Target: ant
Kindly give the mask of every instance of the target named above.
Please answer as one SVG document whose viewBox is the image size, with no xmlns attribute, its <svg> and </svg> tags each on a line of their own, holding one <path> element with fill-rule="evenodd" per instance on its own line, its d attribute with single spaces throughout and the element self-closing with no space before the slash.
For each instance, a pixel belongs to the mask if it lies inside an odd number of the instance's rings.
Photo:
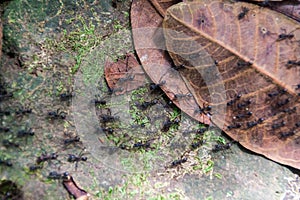
<svg viewBox="0 0 300 200">
<path fill-rule="evenodd" d="M 139 109 L 144 110 L 148 109 L 147 108 L 152 106 L 158 103 L 158 101 L 159 100 L 155 99 L 153 100 L 152 100 L 148 102 L 146 101 L 140 104 L 138 102 L 136 105 Z"/>
<path fill-rule="evenodd" d="M 288 137 L 295 135 L 296 132 L 295 131 L 292 131 L 288 132 L 284 132 L 280 133 L 279 138 L 280 139 L 286 139 Z"/>
<path fill-rule="evenodd" d="M 0 132 L 9 132 L 10 130 L 10 128 L 6 127 L 0 127 Z"/>
<path fill-rule="evenodd" d="M 0 110 L 0 116 L 7 116 L 11 114 L 10 111 L 5 110 L 5 111 Z"/>
<path fill-rule="evenodd" d="M 2 140 L 3 147 L 4 145 L 6 148 L 10 147 L 14 147 L 18 148 L 19 146 L 19 144 L 17 143 L 15 143 L 5 139 L 6 140 Z"/>
<path fill-rule="evenodd" d="M 191 144 L 191 148 L 195 150 L 196 149 L 201 145 L 204 144 L 205 141 L 196 141 L 198 142 L 194 142 Z"/>
<path fill-rule="evenodd" d="M 236 106 L 240 109 L 247 106 L 251 104 L 252 100 L 251 102 L 251 99 L 250 99 L 242 103 L 240 103 Z"/>
<path fill-rule="evenodd" d="M 178 71 L 185 69 L 187 67 L 183 64 L 181 64 L 177 66 L 173 65 L 172 68 Z"/>
<path fill-rule="evenodd" d="M 131 81 L 134 80 L 135 76 L 136 75 L 129 75 L 123 78 L 121 78 L 117 81 L 120 83 L 123 83 L 127 81 Z"/>
<path fill-rule="evenodd" d="M 193 130 L 189 130 L 182 132 L 185 134 L 192 133 L 196 133 L 201 134 L 208 130 L 208 128 L 206 127 L 201 127 L 201 128 Z"/>
<path fill-rule="evenodd" d="M 5 165 L 9 167 L 12 167 L 14 165 L 10 162 L 12 161 L 6 160 L 2 160 L 0 157 L 0 165 Z"/>
<path fill-rule="evenodd" d="M 12 95 L 14 94 L 5 92 L 4 94 L 0 94 L 0 102 L 3 100 L 5 100 L 14 96 Z"/>
<path fill-rule="evenodd" d="M 237 94 L 239 95 L 235 95 L 237 96 L 233 98 L 235 99 L 233 99 L 228 102 L 227 101 L 227 106 L 231 106 L 238 100 L 242 97 L 242 94 Z"/>
<path fill-rule="evenodd" d="M 101 128 L 100 130 L 108 134 L 113 134 L 114 130 L 111 128 Z"/>
<path fill-rule="evenodd" d="M 62 180 L 68 179 L 69 175 L 69 173 L 67 172 L 62 173 L 62 174 L 55 171 L 52 172 L 51 171 L 47 177 L 49 179 L 57 180 L 64 179 Z"/>
<path fill-rule="evenodd" d="M 288 98 L 283 101 L 277 103 L 277 106 L 280 107 L 281 107 L 289 103 L 290 101 L 290 99 Z"/>
<path fill-rule="evenodd" d="M 72 92 L 67 91 L 67 92 L 60 94 L 60 100 L 63 101 L 69 101 L 73 96 L 74 98 L 74 94 L 70 93 Z"/>
<path fill-rule="evenodd" d="M 167 132 L 173 124 L 176 125 L 178 125 L 180 121 L 180 120 L 176 118 L 177 119 L 172 120 L 171 121 L 169 117 L 163 124 L 163 126 L 161 130 L 163 132 Z"/>
<path fill-rule="evenodd" d="M 99 99 L 101 100 L 95 99 L 94 99 L 90 102 L 95 104 L 95 106 L 100 105 L 106 105 L 107 101 L 105 100 L 103 100 Z"/>
<path fill-rule="evenodd" d="M 224 144 L 216 144 L 212 150 L 212 152 L 216 153 L 216 152 L 225 150 L 229 149 L 232 145 L 233 142 L 228 142 Z"/>
<path fill-rule="evenodd" d="M 85 156 L 83 156 L 83 151 L 85 151 L 85 149 L 83 149 L 79 154 L 78 156 L 77 156 L 73 154 L 69 154 L 69 156 L 67 160 L 69 161 L 67 162 L 75 162 L 75 168 L 76 170 L 78 166 L 78 162 L 81 161 L 87 161 L 87 157 Z"/>
<path fill-rule="evenodd" d="M 174 94 L 173 100 L 179 100 L 183 98 L 190 98 L 194 96 L 190 93 L 187 94 Z"/>
<path fill-rule="evenodd" d="M 42 169 L 42 166 L 38 165 L 33 165 L 29 166 L 29 171 L 33 172 L 39 169 Z"/>
<path fill-rule="evenodd" d="M 19 107 L 19 109 L 15 111 L 15 114 L 18 115 L 23 115 L 32 113 L 32 109 L 30 108 Z"/>
<path fill-rule="evenodd" d="M 245 114 L 239 114 L 233 117 L 233 119 L 239 119 L 246 118 L 252 116 L 252 112 L 248 111 L 250 112 L 248 112 Z"/>
<path fill-rule="evenodd" d="M 282 112 L 290 114 L 295 113 L 297 109 L 295 108 L 297 107 L 292 107 L 294 108 L 287 108 L 281 111 Z"/>
<path fill-rule="evenodd" d="M 73 143 L 74 144 L 78 142 L 80 142 L 80 137 L 78 136 L 73 137 L 75 138 L 66 139 L 64 140 L 64 144 L 67 145 L 69 145 Z"/>
<path fill-rule="evenodd" d="M 278 37 L 277 41 L 276 39 L 277 43 L 279 41 L 281 41 L 285 39 L 292 39 L 294 36 L 294 34 L 279 34 Z"/>
<path fill-rule="evenodd" d="M 119 92 L 123 92 L 124 88 L 120 87 L 122 88 L 113 88 L 115 89 L 108 88 L 108 94 L 112 95 L 114 93 Z"/>
<path fill-rule="evenodd" d="M 212 106 L 208 105 L 209 106 L 205 106 L 202 108 L 196 108 L 198 109 L 194 110 L 194 114 L 197 114 L 200 113 L 198 114 L 205 113 L 207 110 L 208 112 L 212 110 Z"/>
<path fill-rule="evenodd" d="M 240 20 L 244 18 L 247 14 L 249 11 L 250 10 L 246 7 L 242 7 L 242 10 L 240 14 L 239 12 L 238 19 L 239 20 Z"/>
<path fill-rule="evenodd" d="M 147 149 L 145 148 L 150 148 L 150 141 L 145 141 L 147 142 L 142 143 L 144 142 L 138 142 L 133 145 L 133 148 L 138 148 L 139 149 L 143 148 Z"/>
<path fill-rule="evenodd" d="M 157 84 L 153 83 L 150 83 L 149 89 L 151 90 L 149 91 L 154 91 L 158 89 L 165 84 L 166 84 L 166 83 L 165 79 L 164 81 L 161 81 L 161 82 Z"/>
<path fill-rule="evenodd" d="M 247 67 L 252 65 L 254 63 L 252 63 L 248 61 L 249 62 L 242 61 L 238 61 L 237 66 L 240 67 Z"/>
<path fill-rule="evenodd" d="M 30 136 L 34 136 L 35 133 L 33 132 L 31 128 L 27 129 L 26 129 L 18 131 L 17 136 L 17 137 L 21 138 L 19 137 L 24 137 L 30 135 Z"/>
<path fill-rule="evenodd" d="M 268 93 L 268 95 L 270 98 L 275 97 L 281 94 L 284 94 L 288 91 L 285 89 L 281 89 L 277 92 L 274 92 Z"/>
<path fill-rule="evenodd" d="M 261 123 L 265 120 L 264 118 L 259 118 L 257 121 L 253 121 L 247 122 L 247 128 L 251 128 Z"/>
<path fill-rule="evenodd" d="M 242 124 L 240 123 L 235 123 L 237 124 L 229 125 L 227 127 L 228 130 L 234 129 L 241 128 Z"/>
<path fill-rule="evenodd" d="M 293 67 L 294 66 L 300 66 L 300 61 L 292 60 L 288 60 L 287 64 L 286 62 L 286 67 L 289 68 Z"/>
<path fill-rule="evenodd" d="M 49 111 L 48 113 L 48 117 L 51 119 L 60 119 L 58 118 L 62 119 L 65 119 L 67 114 L 66 112 L 62 111 L 61 112 L 59 107 L 57 110 L 58 111 Z"/>
<path fill-rule="evenodd" d="M 119 120 L 119 116 L 112 116 L 107 114 L 104 114 L 100 115 L 101 120 L 100 118 L 100 121 L 104 123 L 109 122 L 114 122 L 118 120 Z"/>
<path fill-rule="evenodd" d="M 300 127 L 300 122 L 298 122 L 294 125 L 297 127 Z"/>
<path fill-rule="evenodd" d="M 57 159 L 58 155 L 56 153 L 46 154 L 43 153 L 41 156 L 37 157 L 36 163 L 39 164 L 46 161 Z"/>
<path fill-rule="evenodd" d="M 286 123 L 283 121 L 279 122 L 281 123 L 274 124 L 272 125 L 272 129 L 277 129 L 281 127 L 285 126 Z"/>
<path fill-rule="evenodd" d="M 171 167 L 175 167 L 182 164 L 183 163 L 187 162 L 187 158 L 185 157 L 177 160 L 175 160 L 171 163 Z"/>
</svg>

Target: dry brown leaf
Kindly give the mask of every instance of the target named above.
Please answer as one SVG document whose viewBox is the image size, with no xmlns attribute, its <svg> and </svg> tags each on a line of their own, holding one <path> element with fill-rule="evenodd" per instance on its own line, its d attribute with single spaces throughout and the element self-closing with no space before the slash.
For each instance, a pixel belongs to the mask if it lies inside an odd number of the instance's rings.
<svg viewBox="0 0 300 200">
<path fill-rule="evenodd" d="M 177 106 L 189 115 L 193 117 L 197 120 L 206 124 L 210 124 L 210 118 L 204 114 L 195 114 L 194 111 L 199 106 L 193 97 L 180 99 L 175 101 L 174 96 L 177 94 L 186 94 L 190 93 L 179 73 L 172 68 L 172 62 L 168 54 L 165 50 L 164 39 L 162 29 L 158 29 L 162 24 L 162 18 L 148 0 L 133 0 L 131 10 L 131 21 L 134 43 L 136 51 L 144 70 L 153 82 L 156 83 L 166 82 L 161 88 L 174 102 Z M 173 0 L 171 1 L 163 2 L 159 5 L 165 10 L 179 0 Z"/>
<path fill-rule="evenodd" d="M 116 93 L 118 95 L 138 88 L 139 87 L 144 85 L 146 81 L 146 78 L 144 73 L 143 70 L 133 54 L 129 53 L 125 55 L 123 59 L 122 58 L 115 62 L 107 60 L 105 64 L 105 78 L 110 89 Z"/>
<path fill-rule="evenodd" d="M 213 106 L 213 114 L 212 121 L 225 131 L 229 135 L 247 148 L 278 162 L 300 169 L 300 106 L 297 86 L 300 82 L 299 78 L 300 72 L 299 68 L 300 54 L 300 24 L 272 10 L 245 3 L 226 3 L 219 1 L 204 0 L 200 3 L 180 3 L 168 9 L 164 22 L 164 30 L 167 47 L 176 66 L 183 65 L 187 67 L 180 72 L 186 81 L 186 84 L 196 97 L 199 105 L 208 104 Z M 289 37 L 281 37 L 285 35 L 294 35 Z"/>
</svg>

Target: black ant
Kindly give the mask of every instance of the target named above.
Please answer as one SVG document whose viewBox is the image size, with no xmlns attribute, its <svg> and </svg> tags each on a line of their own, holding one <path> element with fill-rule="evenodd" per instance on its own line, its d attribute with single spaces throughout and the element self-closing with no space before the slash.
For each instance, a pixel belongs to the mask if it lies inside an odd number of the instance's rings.
<svg viewBox="0 0 300 200">
<path fill-rule="evenodd" d="M 171 121 L 169 117 L 163 124 L 163 126 L 161 130 L 163 132 L 167 132 L 173 124 L 176 125 L 178 125 L 180 121 L 180 120 L 176 118 L 177 119 L 172 120 Z"/>
<path fill-rule="evenodd" d="M 5 139 L 3 140 L 2 141 L 3 146 L 8 147 L 6 148 L 10 147 L 14 147 L 18 148 L 19 146 L 19 144 L 17 143 L 12 142 L 8 140 Z"/>
<path fill-rule="evenodd" d="M 251 128 L 261 123 L 265 120 L 264 118 L 259 118 L 257 121 L 253 121 L 247 122 L 247 128 Z"/>
<path fill-rule="evenodd" d="M 91 102 L 95 104 L 95 106 L 100 105 L 106 105 L 107 101 L 105 100 L 103 100 L 99 99 L 101 100 L 97 99 L 93 99 Z"/>
<path fill-rule="evenodd" d="M 119 120 L 119 116 L 112 116 L 107 114 L 103 114 L 101 115 L 100 116 L 100 121 L 104 123 L 109 122 L 114 122 L 118 120 Z"/>
<path fill-rule="evenodd" d="M 141 104 L 137 103 L 136 106 L 141 110 L 145 110 L 150 107 L 158 103 L 158 101 L 159 100 L 155 99 L 150 101 L 149 102 L 145 101 L 142 103 Z"/>
<path fill-rule="evenodd" d="M 10 128 L 6 127 L 0 127 L 0 132 L 9 132 L 10 130 Z"/>
<path fill-rule="evenodd" d="M 141 142 L 138 142 L 133 145 L 133 148 L 138 148 L 139 149 L 143 148 L 147 149 L 145 148 L 150 148 L 150 142 L 148 141 L 144 142 L 145 143 Z"/>
<path fill-rule="evenodd" d="M 277 92 L 278 91 L 274 92 L 268 93 L 268 96 L 271 98 L 275 97 L 281 94 L 284 94 L 288 91 L 285 89 L 281 89 Z"/>
<path fill-rule="evenodd" d="M 186 134 L 191 133 L 195 133 L 202 134 L 208 130 L 208 127 L 201 127 L 201 128 L 193 130 L 184 131 L 183 133 Z"/>
<path fill-rule="evenodd" d="M 113 88 L 115 89 L 108 88 L 108 94 L 112 95 L 113 94 L 117 92 L 123 92 L 124 90 L 124 88 L 120 87 L 122 88 Z"/>
<path fill-rule="evenodd" d="M 32 113 L 32 109 L 30 108 L 19 108 L 19 109 L 15 111 L 16 115 L 23 115 Z"/>
<path fill-rule="evenodd" d="M 291 136 L 295 135 L 295 131 L 291 131 L 289 132 L 284 132 L 280 133 L 279 138 L 280 139 L 284 139 Z"/>
<path fill-rule="evenodd" d="M 4 110 L 0 110 L 0 116 L 7 116 L 11 114 L 11 112 L 7 110 L 3 111 Z"/>
<path fill-rule="evenodd" d="M 166 84 L 166 81 L 161 81 L 161 82 L 157 84 L 153 83 L 150 83 L 149 89 L 151 90 L 149 91 L 153 91 L 158 89 L 165 84 Z"/>
<path fill-rule="evenodd" d="M 232 142 L 228 142 L 225 144 L 216 144 L 212 150 L 212 152 L 217 153 L 215 152 L 226 150 L 230 148 L 232 146 Z"/>
<path fill-rule="evenodd" d="M 231 105 L 235 104 L 235 102 L 239 100 L 242 96 L 242 94 L 239 94 L 235 96 L 234 99 L 233 99 L 228 102 L 227 101 L 227 106 L 233 106 Z"/>
<path fill-rule="evenodd" d="M 300 127 L 300 122 L 298 122 L 294 125 L 297 127 Z"/>
<path fill-rule="evenodd" d="M 212 110 L 212 106 L 208 105 L 209 106 L 205 106 L 202 108 L 196 108 L 198 109 L 194 110 L 194 114 L 198 114 L 199 112 L 199 114 L 208 112 L 208 114 L 210 110 L 211 111 Z"/>
<path fill-rule="evenodd" d="M 174 94 L 173 100 L 179 100 L 185 98 L 190 98 L 194 96 L 190 93 L 187 94 Z"/>
<path fill-rule="evenodd" d="M 177 160 L 175 160 L 171 163 L 171 167 L 175 167 L 184 163 L 187 162 L 187 158 L 185 157 Z"/>
<path fill-rule="evenodd" d="M 294 36 L 294 34 L 279 34 L 277 40 L 276 39 L 277 42 L 280 41 L 287 39 L 292 39 Z"/>
<path fill-rule="evenodd" d="M 0 94 L 0 102 L 9 98 L 13 97 L 13 94 L 11 93 L 6 93 L 5 91 L 5 94 Z"/>
<path fill-rule="evenodd" d="M 277 103 L 277 106 L 280 107 L 281 107 L 289 103 L 290 101 L 290 99 L 288 98 L 282 101 Z"/>
<path fill-rule="evenodd" d="M 68 91 L 67 92 L 60 94 L 60 100 L 63 101 L 69 101 L 73 96 L 74 98 L 74 94 Z"/>
<path fill-rule="evenodd" d="M 38 164 L 39 164 L 46 161 L 53 160 L 57 159 L 58 155 L 56 153 L 46 154 L 43 153 L 41 156 L 37 157 L 36 162 Z"/>
<path fill-rule="evenodd" d="M 247 14 L 249 11 L 249 9 L 245 7 L 242 7 L 242 11 L 243 12 L 239 13 L 238 18 L 238 20 L 240 20 L 244 18 Z"/>
<path fill-rule="evenodd" d="M 49 179 L 58 180 L 63 179 L 63 180 L 69 177 L 69 173 L 67 172 L 62 173 L 62 174 L 55 171 L 52 172 L 51 171 L 47 177 Z"/>
<path fill-rule="evenodd" d="M 111 128 L 101 128 L 100 130 L 108 134 L 113 134 L 114 130 Z"/>
<path fill-rule="evenodd" d="M 0 165 L 7 165 L 5 166 L 12 167 L 13 166 L 12 162 L 8 160 L 4 160 L 0 158 Z"/>
<path fill-rule="evenodd" d="M 297 109 L 295 108 L 297 107 L 292 107 L 294 108 L 287 108 L 281 111 L 282 112 L 290 114 L 295 113 Z"/>
<path fill-rule="evenodd" d="M 237 66 L 240 67 L 247 67 L 252 65 L 254 63 L 252 63 L 248 61 L 249 62 L 242 61 L 238 61 Z"/>
<path fill-rule="evenodd" d="M 248 100 L 242 103 L 237 104 L 237 107 L 240 109 L 247 106 L 251 104 L 252 100 L 251 102 L 251 99 Z"/>
<path fill-rule="evenodd" d="M 203 141 L 196 141 L 198 142 L 194 142 L 191 144 L 191 148 L 195 150 L 196 149 L 205 142 Z"/>
<path fill-rule="evenodd" d="M 123 83 L 127 81 L 131 81 L 134 80 L 135 76 L 136 75 L 129 75 L 123 78 L 118 79 L 119 84 L 120 83 Z"/>
<path fill-rule="evenodd" d="M 85 151 L 85 149 L 83 149 L 79 154 L 78 156 L 77 156 L 73 154 L 69 154 L 68 159 L 67 158 L 68 162 L 75 162 L 75 168 L 76 170 L 78 166 L 78 162 L 81 161 L 87 161 L 87 157 L 85 156 L 83 156 L 83 151 Z"/>
<path fill-rule="evenodd" d="M 78 136 L 73 137 L 75 138 L 66 139 L 64 140 L 64 144 L 67 145 L 69 145 L 73 143 L 73 144 L 79 142 L 80 142 L 80 137 Z"/>
<path fill-rule="evenodd" d="M 237 124 L 229 125 L 227 127 L 228 130 L 240 128 L 242 127 L 242 124 L 240 123 L 235 123 Z"/>
<path fill-rule="evenodd" d="M 20 137 L 30 136 L 34 136 L 35 133 L 33 132 L 31 128 L 27 129 L 21 130 L 17 132 L 17 137 L 21 138 Z"/>
<path fill-rule="evenodd" d="M 58 108 L 57 111 L 49 111 L 48 113 L 48 117 L 51 119 L 65 119 L 67 114 L 67 113 L 63 111 L 60 111 L 60 108 Z"/>
<path fill-rule="evenodd" d="M 233 119 L 238 119 L 247 118 L 251 116 L 252 116 L 252 112 L 249 111 L 245 114 L 239 114 L 233 117 Z"/>
<path fill-rule="evenodd" d="M 283 121 L 279 122 L 281 123 L 274 124 L 272 125 L 272 129 L 277 129 L 282 127 L 285 126 L 286 123 Z"/>
<path fill-rule="evenodd" d="M 178 71 L 185 69 L 187 67 L 183 64 L 177 66 L 173 65 L 172 68 Z"/>
<path fill-rule="evenodd" d="M 292 60 L 288 60 L 287 64 L 286 62 L 286 67 L 289 68 L 293 67 L 294 66 L 300 66 L 300 61 Z"/>
<path fill-rule="evenodd" d="M 42 166 L 40 165 L 33 165 L 29 166 L 29 171 L 33 172 L 39 169 L 42 169 Z"/>
</svg>

